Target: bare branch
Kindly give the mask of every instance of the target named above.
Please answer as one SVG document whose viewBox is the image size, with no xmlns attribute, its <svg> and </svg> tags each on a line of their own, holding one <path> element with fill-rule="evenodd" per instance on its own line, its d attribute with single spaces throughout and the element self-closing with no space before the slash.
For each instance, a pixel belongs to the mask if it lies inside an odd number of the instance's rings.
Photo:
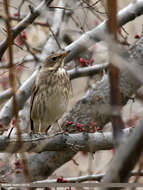
<svg viewBox="0 0 143 190">
<path fill-rule="evenodd" d="M 16 97 L 18 105 L 18 109 L 22 109 L 26 101 L 31 94 L 32 90 L 32 86 L 35 79 L 36 74 L 38 73 L 38 68 L 32 75 L 19 89 L 16 94 Z M 5 105 L 2 109 L 0 113 L 1 122 L 5 124 L 6 125 L 8 125 L 11 119 L 14 115 L 13 108 L 13 98 L 11 98 Z"/>
<path fill-rule="evenodd" d="M 89 181 L 99 181 L 106 175 L 104 174 L 95 174 L 95 175 L 79 176 L 79 177 L 63 178 L 63 182 L 66 181 L 64 182 L 73 183 Z M 37 184 L 52 183 L 56 183 L 57 181 L 57 179 L 51 179 L 47 180 L 43 180 L 34 182 L 31 182 L 33 183 L 31 184 L 36 186 Z M 138 174 L 138 171 L 134 170 L 136 171 L 132 171 L 130 174 L 130 176 L 135 176 L 139 174 L 139 176 L 143 176 L 143 171 L 140 171 Z"/>
<path fill-rule="evenodd" d="M 25 29 L 28 25 L 32 24 L 32 23 L 40 14 L 40 10 L 43 5 L 44 5 L 45 1 L 46 0 L 44 0 L 34 9 L 33 10 L 32 14 L 31 12 L 21 21 L 12 29 L 12 42 L 16 37 L 17 35 Z M 1 42 L 0 45 L 0 59 L 1 59 L 8 46 L 8 38 L 7 38 Z"/>
<path fill-rule="evenodd" d="M 107 68 L 109 64 L 107 63 L 103 64 L 98 64 L 96 65 L 83 68 L 76 68 L 68 71 L 69 75 L 70 75 L 70 79 L 73 79 L 81 77 L 91 76 L 97 74 L 98 74 L 102 71 Z"/>
<path fill-rule="evenodd" d="M 90 31 L 89 31 L 85 33 L 77 40 L 68 46 L 67 45 L 66 50 L 71 50 L 71 52 L 67 57 L 65 61 L 66 62 L 67 62 L 76 57 L 79 53 L 83 52 L 92 45 L 96 42 L 99 42 L 100 40 L 104 40 L 104 34 L 106 33 L 107 29 L 107 21 L 104 21 L 99 25 Z M 143 2 L 142 0 L 138 0 L 134 3 L 131 3 L 125 8 L 121 10 L 118 14 L 118 27 L 120 27 L 125 24 L 133 20 L 137 17 L 143 14 Z"/>
<path fill-rule="evenodd" d="M 76 152 L 81 151 L 94 152 L 98 150 L 108 150 L 114 147 L 113 139 L 112 134 L 111 132 L 107 132 L 101 133 L 98 132 L 94 133 L 88 133 L 90 134 L 85 133 L 81 133 L 64 135 L 60 134 L 53 137 L 52 137 L 45 135 L 35 135 L 31 136 L 24 134 L 22 135 L 23 149 L 24 152 L 34 152 L 36 153 L 46 151 L 60 151 L 73 150 Z M 8 138 L 5 136 L 0 136 L 0 152 L 18 153 L 20 150 L 19 144 L 19 140 L 17 140 L 16 136 L 11 136 L 13 137 Z M 124 136 L 127 138 L 132 133 L 133 129 L 129 128 L 124 130 Z M 90 144 L 91 142 L 93 146 L 93 149 L 91 149 Z M 8 149 L 6 148 L 9 147 Z"/>
<path fill-rule="evenodd" d="M 10 89 L 8 89 L 6 90 L 1 93 L 0 94 L 0 104 L 4 103 L 5 101 L 9 99 L 12 95 L 12 90 Z"/>
</svg>

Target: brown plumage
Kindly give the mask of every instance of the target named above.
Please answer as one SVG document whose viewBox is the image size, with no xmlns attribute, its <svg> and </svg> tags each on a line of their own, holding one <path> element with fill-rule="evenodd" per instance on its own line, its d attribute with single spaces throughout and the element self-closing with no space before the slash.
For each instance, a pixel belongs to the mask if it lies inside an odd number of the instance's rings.
<svg viewBox="0 0 143 190">
<path fill-rule="evenodd" d="M 31 129 L 34 133 L 41 132 L 39 133 L 47 132 L 50 126 L 59 120 L 65 111 L 66 111 L 69 99 L 71 85 L 70 84 L 70 80 L 68 75 L 65 69 L 63 68 L 64 64 L 63 60 L 64 58 L 68 53 L 69 52 L 62 52 L 58 53 L 52 54 L 51 55 L 47 57 L 42 65 L 40 70 L 35 80 L 35 83 L 33 87 L 33 90 L 31 98 L 31 108 L 30 113 Z"/>
</svg>

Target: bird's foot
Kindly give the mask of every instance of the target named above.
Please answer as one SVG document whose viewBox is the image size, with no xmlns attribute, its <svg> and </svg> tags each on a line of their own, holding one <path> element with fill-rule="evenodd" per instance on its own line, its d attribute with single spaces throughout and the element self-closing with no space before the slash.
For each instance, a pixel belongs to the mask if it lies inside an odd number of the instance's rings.
<svg viewBox="0 0 143 190">
<path fill-rule="evenodd" d="M 55 136 L 61 134 L 69 135 L 68 134 L 68 132 L 63 130 L 58 132 L 55 134 Z"/>
<path fill-rule="evenodd" d="M 34 134 L 34 131 L 32 130 L 28 133 L 30 137 L 31 136 Z"/>
</svg>

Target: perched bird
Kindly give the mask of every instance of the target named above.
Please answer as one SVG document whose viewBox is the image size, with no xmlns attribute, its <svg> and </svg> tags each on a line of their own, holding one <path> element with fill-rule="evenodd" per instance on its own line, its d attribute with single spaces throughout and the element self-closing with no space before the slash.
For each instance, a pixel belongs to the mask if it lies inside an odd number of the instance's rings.
<svg viewBox="0 0 143 190">
<path fill-rule="evenodd" d="M 65 69 L 64 68 L 64 57 L 70 52 L 68 51 L 63 51 L 58 53 L 54 53 L 48 56 L 42 64 L 39 72 L 35 80 L 35 81 L 31 98 L 30 120 L 31 124 L 31 131 L 34 133 L 40 132 L 39 133 L 47 132 L 51 125 L 58 121 L 64 113 L 66 111 L 69 100 L 69 99 L 71 88 L 70 80 L 68 75 Z"/>
</svg>

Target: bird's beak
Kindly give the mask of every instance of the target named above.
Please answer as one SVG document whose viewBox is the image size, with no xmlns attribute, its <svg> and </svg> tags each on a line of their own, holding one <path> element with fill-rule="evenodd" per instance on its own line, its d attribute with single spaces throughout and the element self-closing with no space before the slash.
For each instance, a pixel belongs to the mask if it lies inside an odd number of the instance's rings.
<svg viewBox="0 0 143 190">
<path fill-rule="evenodd" d="M 70 52 L 70 50 L 67 51 L 63 53 L 63 57 L 67 56 Z"/>
</svg>

